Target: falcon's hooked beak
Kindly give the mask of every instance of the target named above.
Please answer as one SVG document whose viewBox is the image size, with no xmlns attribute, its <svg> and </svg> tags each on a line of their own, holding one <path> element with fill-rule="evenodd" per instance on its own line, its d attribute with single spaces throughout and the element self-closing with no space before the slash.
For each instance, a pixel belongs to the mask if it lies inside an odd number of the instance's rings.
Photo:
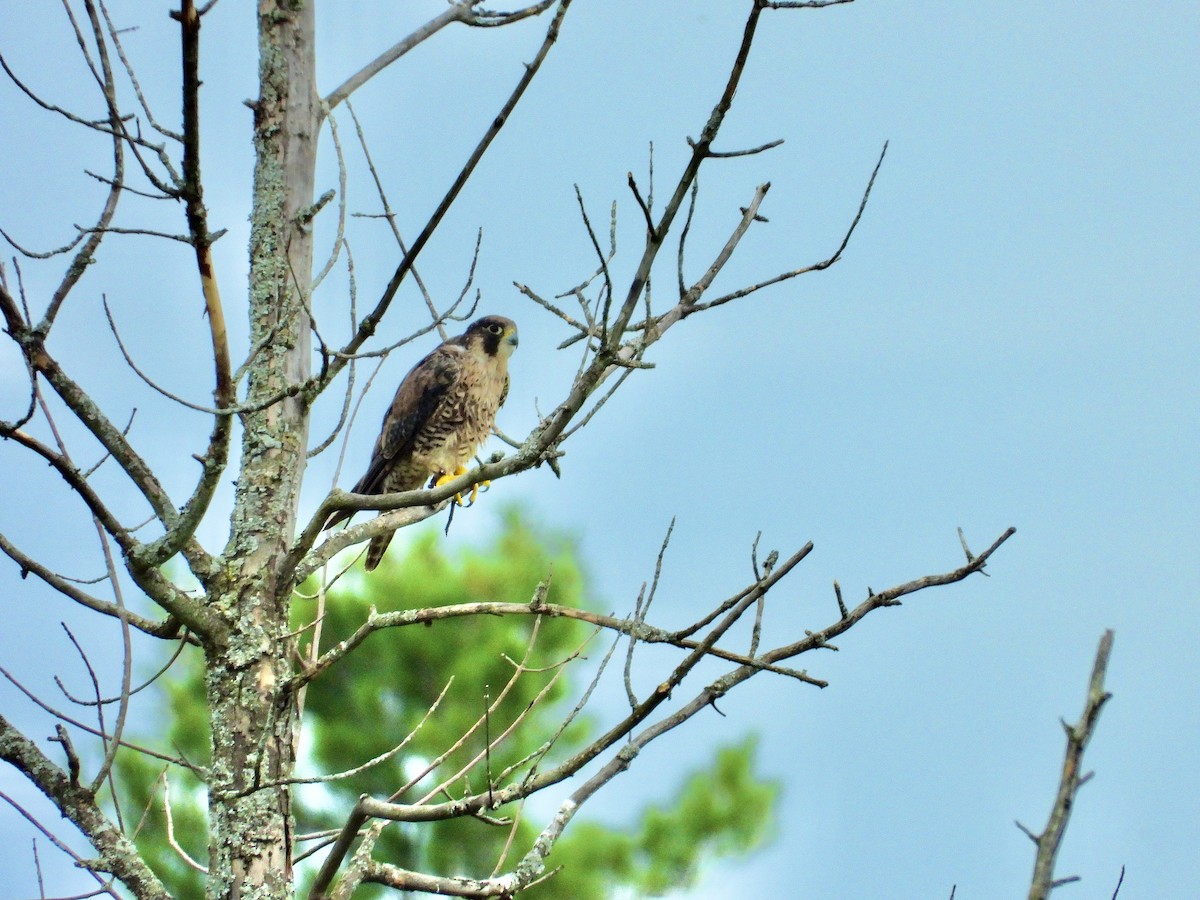
<svg viewBox="0 0 1200 900">
<path fill-rule="evenodd" d="M 501 351 L 506 356 L 511 354 L 519 344 L 518 334 L 515 326 L 510 329 L 507 329 L 502 337 L 502 346 Z"/>
</svg>

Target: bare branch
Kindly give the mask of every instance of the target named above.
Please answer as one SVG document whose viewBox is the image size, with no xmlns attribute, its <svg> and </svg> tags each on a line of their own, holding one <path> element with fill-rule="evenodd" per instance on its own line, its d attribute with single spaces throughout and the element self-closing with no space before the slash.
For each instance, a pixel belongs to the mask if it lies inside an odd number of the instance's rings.
<svg viewBox="0 0 1200 900">
<path fill-rule="evenodd" d="M 210 333 L 215 376 L 214 401 L 218 408 L 230 407 L 236 399 L 226 325 L 211 249 L 215 237 L 209 232 L 200 165 L 199 68 L 199 37 L 201 21 L 193 0 L 183 0 L 180 11 L 183 81 L 182 96 L 183 118 L 183 156 L 181 194 L 184 200 L 189 233 L 192 239 Z M 202 457 L 202 474 L 192 495 L 182 508 L 176 522 L 164 523 L 168 532 L 148 552 L 149 563 L 154 566 L 165 562 L 191 542 L 194 548 L 188 555 L 190 563 L 201 563 L 200 571 L 193 570 L 201 579 L 209 569 L 209 560 L 196 552 L 193 536 L 209 506 L 228 459 L 233 420 L 228 416 L 215 415 L 208 447 Z"/>
<path fill-rule="evenodd" d="M 533 61 L 526 65 L 523 75 L 428 221 L 402 260 L 375 307 L 362 321 L 355 335 L 343 350 L 342 354 L 353 354 L 374 332 L 404 279 L 410 271 L 420 253 L 428 242 L 496 136 L 502 128 L 538 71 L 557 39 L 561 23 L 572 0 L 559 0 L 558 9 L 550 24 L 543 42 Z M 331 368 L 330 377 L 337 374 L 341 367 L 339 359 Z"/>
<path fill-rule="evenodd" d="M 860 221 L 864 213 L 873 187 L 887 150 L 888 145 L 886 141 L 866 186 L 857 211 L 839 246 L 831 256 L 819 262 L 789 271 L 706 302 L 693 304 L 690 311 L 697 312 L 715 307 L 748 295 L 762 289 L 811 272 L 824 270 L 839 261 Z"/>
<path fill-rule="evenodd" d="M 847 631 L 868 614 L 882 607 L 900 605 L 900 597 L 932 587 L 956 583 L 983 569 L 991 555 L 1017 531 L 1011 526 L 996 539 L 990 547 L 968 564 L 947 573 L 927 576 L 910 581 L 878 593 L 870 592 L 866 600 L 839 618 L 838 622 L 819 631 L 810 633 L 805 639 L 764 653 L 758 658 L 774 663 L 828 644 L 829 639 Z"/>
<path fill-rule="evenodd" d="M 731 106 L 748 57 L 761 12 L 761 6 L 755 2 L 747 20 L 740 45 L 723 92 L 702 131 L 699 139 L 691 143 L 692 154 L 656 226 L 652 229 L 628 292 L 615 318 L 609 327 L 610 341 L 609 349 L 615 351 L 616 343 L 620 341 L 632 316 L 638 301 L 649 280 L 653 264 L 672 223 L 704 160 L 708 158 L 710 149 Z"/>
<path fill-rule="evenodd" d="M 1058 852 L 1067 827 L 1078 789 L 1091 776 L 1082 774 L 1082 760 L 1084 752 L 1093 735 L 1101 710 L 1112 696 L 1103 688 L 1114 637 L 1113 630 L 1107 630 L 1101 638 L 1094 662 L 1084 709 L 1079 721 L 1073 726 L 1063 725 L 1068 738 L 1059 786 L 1047 825 L 1040 835 L 1033 835 L 1025 826 L 1018 825 L 1038 846 L 1029 896 L 1030 900 L 1045 900 L 1056 886 L 1078 880 L 1078 876 L 1055 880 L 1054 867 Z"/>
<path fill-rule="evenodd" d="M 497 27 L 513 23 L 529 17 L 539 15 L 554 4 L 555 0 L 540 0 L 525 7 L 512 11 L 496 11 L 476 8 L 481 0 L 468 0 L 463 4 L 471 8 L 471 16 L 467 20 L 467 24 L 473 27 Z"/>
<path fill-rule="evenodd" d="M 122 672 L 117 717 L 111 736 L 102 736 L 105 746 L 105 756 L 90 786 L 91 793 L 95 794 L 106 779 L 110 781 L 110 789 L 118 824 L 124 829 L 120 809 L 119 794 L 110 778 L 113 765 L 124 731 L 131 696 L 132 674 L 132 646 L 130 629 L 127 621 L 119 618 L 122 638 Z M 109 581 L 117 608 L 124 610 L 125 606 L 118 575 L 107 536 L 100 522 L 94 522 L 104 558 Z M 103 731 L 103 714 L 104 704 L 100 703 L 101 695 L 97 685 L 96 695 L 98 720 Z"/>
<path fill-rule="evenodd" d="M 7 803 L 24 818 L 60 851 L 73 860 L 76 866 L 86 871 L 101 885 L 100 889 L 92 894 L 84 894 L 84 898 L 104 893 L 110 895 L 116 900 L 120 900 L 120 895 L 113 890 L 108 882 L 97 872 L 93 871 L 87 866 L 86 861 L 67 844 L 61 840 L 48 829 L 33 815 L 15 800 L 4 792 L 0 791 L 0 798 Z M 41 872 L 35 841 L 34 846 L 35 865 L 38 869 L 39 887 L 42 881 Z M 45 898 L 44 889 L 39 896 Z"/>
<path fill-rule="evenodd" d="M 474 879 L 463 876 L 439 876 L 416 872 L 373 860 L 366 860 L 362 880 L 366 882 L 382 884 L 398 890 L 466 898 L 511 897 L 514 891 L 529 885 L 518 883 L 512 874 L 484 879 Z M 311 894 L 309 900 L 315 900 L 325 895 Z"/>
<path fill-rule="evenodd" d="M 142 590 L 169 613 L 201 635 L 214 635 L 224 633 L 224 628 L 212 613 L 182 592 L 155 568 L 138 565 L 137 557 L 143 548 L 118 521 L 69 459 L 21 430 L 5 433 L 11 439 L 32 450 L 48 462 L 87 506 L 92 514 L 122 548 L 131 575 Z M 84 395 L 88 405 L 92 401 Z"/>
<path fill-rule="evenodd" d="M 330 774 L 308 777 L 296 777 L 261 783 L 245 790 L 244 794 L 249 794 L 265 788 L 286 784 L 323 784 L 350 778 L 376 767 L 393 758 L 414 739 L 442 703 L 454 680 L 452 675 L 443 688 L 417 724 L 413 728 L 399 743 L 383 753 L 353 768 Z"/>
<path fill-rule="evenodd" d="M 169 778 L 165 769 L 160 777 L 163 787 L 163 805 L 167 839 L 168 843 L 176 852 L 188 867 L 203 874 L 208 875 L 208 869 L 193 859 L 179 844 L 175 838 L 173 818 L 170 800 L 170 793 Z"/>
<path fill-rule="evenodd" d="M 88 868 L 112 873 L 140 900 L 170 900 L 170 894 L 142 859 L 134 846 L 101 812 L 92 793 L 88 789 L 71 783 L 67 775 L 47 758 L 34 743 L 12 726 L 4 716 L 0 714 L 0 758 L 14 766 L 53 802 L 61 812 L 79 828 L 99 854 L 99 859 Z"/>
<path fill-rule="evenodd" d="M 70 252 L 84 237 L 86 232 L 78 229 L 75 237 L 66 244 L 48 251 L 33 251 L 21 245 L 4 229 L 0 227 L 0 235 L 21 255 L 31 259 L 47 259 Z"/>
<path fill-rule="evenodd" d="M 386 220 L 402 254 L 408 254 L 408 248 L 400 233 L 383 184 L 369 150 L 363 129 L 351 103 L 347 100 L 347 108 L 354 122 L 359 144 L 378 194 L 383 212 L 383 216 Z M 443 341 L 449 336 L 442 324 L 442 316 L 438 313 L 432 298 L 415 266 L 412 269 L 412 275 Z"/>
<path fill-rule="evenodd" d="M 43 700 L 20 682 L 5 669 L 0 666 L 0 675 L 7 680 L 21 693 L 39 708 L 64 723 L 68 724 L 97 737 L 103 737 L 102 731 L 96 727 L 67 715 Z M 185 768 L 194 774 L 200 781 L 207 781 L 208 775 L 204 768 L 191 763 L 181 756 L 176 758 L 121 738 L 120 745 L 143 755 Z"/>
<path fill-rule="evenodd" d="M 107 52 L 104 33 L 94 4 L 89 0 L 85 4 L 96 43 L 102 74 L 97 76 L 108 112 L 108 122 L 112 137 L 113 169 L 112 184 L 97 219 L 94 228 L 75 254 L 63 279 L 52 295 L 43 317 L 35 330 L 43 339 L 47 335 L 64 300 L 93 259 L 102 239 L 104 231 L 109 227 L 115 215 L 124 177 L 124 144 L 121 137 L 124 129 L 117 103 L 116 88 Z M 80 43 L 90 66 L 90 61 L 80 36 Z"/>
<path fill-rule="evenodd" d="M 135 70 L 125 55 L 123 46 L 120 39 L 120 32 L 115 26 L 105 5 L 101 2 L 100 9 L 106 24 L 109 38 L 121 62 L 127 77 L 142 110 L 152 128 L 163 136 L 182 143 L 184 139 L 182 135 L 164 127 L 156 120 L 141 87 Z M 172 12 L 173 18 L 178 16 Z"/>
<path fill-rule="evenodd" d="M 643 214 L 648 235 L 652 240 L 656 231 L 652 216 L 651 210 L 646 200 L 644 200 L 638 188 L 632 172 L 627 172 L 627 183 L 637 203 Z"/>
<path fill-rule="evenodd" d="M 178 659 L 189 642 L 187 633 L 178 644 L 166 662 L 162 664 L 156 672 L 147 678 L 138 687 L 131 687 L 127 693 L 131 697 L 139 693 L 152 685 L 170 669 Z M 76 697 L 66 690 L 60 679 L 55 675 L 55 682 L 69 701 L 81 706 L 98 706 L 120 702 L 122 698 L 120 694 L 110 697 L 102 697 L 95 700 L 88 700 Z"/>
<path fill-rule="evenodd" d="M 696 301 L 708 288 L 732 255 L 740 241 L 758 215 L 758 210 L 770 186 L 769 182 L 758 186 L 750 203 L 744 211 L 736 228 L 702 277 L 684 293 L 679 302 L 680 306 L 684 307 L 684 316 Z"/>
<path fill-rule="evenodd" d="M 81 590 L 64 577 L 53 572 L 20 550 L 0 533 L 0 550 L 17 564 L 23 576 L 30 573 L 35 575 L 49 586 L 70 599 L 94 611 L 128 622 L 132 627 L 152 636 L 171 639 L 178 636 L 182 627 L 179 621 L 171 617 L 159 622 L 124 609 L 113 603 L 93 596 Z"/>
<path fill-rule="evenodd" d="M 194 573 L 202 578 L 212 571 L 213 561 L 189 533 L 181 533 L 180 524 L 189 525 L 192 518 L 182 518 L 156 476 L 129 442 L 125 434 L 108 419 L 88 394 L 68 376 L 55 359 L 46 351 L 44 335 L 13 322 L 6 310 L 10 333 L 19 343 L 32 368 L 44 376 L 59 397 L 115 460 L 150 504 L 168 534 L 159 543 L 148 548 L 136 542 L 118 525 L 72 466 L 55 466 L 103 523 L 111 535 L 120 543 L 139 585 L 148 590 L 146 584 L 167 584 L 165 577 L 153 571 L 170 556 L 157 558 L 163 547 L 170 549 L 178 544 Z M 151 595 L 161 602 L 166 597 L 161 590 Z M 7 310 L 8 305 L 0 295 L 0 305 Z M 54 466 L 51 456 L 41 453 Z M 206 629 L 202 627 L 195 630 L 203 634 Z"/>
<path fill-rule="evenodd" d="M 326 115 L 372 78 L 412 49 L 451 23 L 464 20 L 464 4 L 456 1 L 453 5 L 389 48 L 357 72 L 353 74 L 324 98 L 321 104 L 322 116 Z"/>
<path fill-rule="evenodd" d="M 530 775 L 507 786 L 447 802 L 427 805 L 432 795 L 414 804 L 402 804 L 361 797 L 339 837 L 339 848 L 330 854 L 340 860 L 363 824 L 371 817 L 406 822 L 430 821 L 479 813 L 484 809 L 519 800 L 574 773 L 645 721 L 704 656 L 710 655 L 721 636 L 811 549 L 811 544 L 777 568 L 765 563 L 757 582 L 722 606 L 724 617 L 701 642 L 694 642 L 690 653 L 645 700 L 637 702 L 629 715 L 583 750 L 548 772 Z M 828 646 L 825 633 L 810 634 L 803 645 L 791 645 L 749 660 L 702 690 L 690 703 L 639 733 L 574 794 L 555 817 L 513 875 L 484 882 L 445 882 L 441 887 L 466 896 L 491 896 L 490 891 L 511 890 L 540 875 L 545 855 L 581 803 L 630 764 L 642 747 L 712 704 L 732 688 L 761 670 L 761 665 L 789 655 Z M 548 605 L 537 595 L 529 605 L 474 604 L 372 616 L 356 634 L 327 653 L 298 681 L 311 676 L 344 655 L 386 620 L 388 627 L 460 615 L 533 613 L 539 615 L 570 615 L 633 634 L 636 626 L 638 640 L 647 640 L 646 626 L 639 621 L 614 623 L 611 619 Z M 989 557 L 1013 532 L 1009 530 L 981 555 L 961 569 L 942 575 L 927 576 L 871 596 L 849 616 L 851 625 L 875 607 L 898 604 L 898 597 L 935 585 L 960 580 L 981 569 Z M 389 884 L 409 876 L 402 870 L 377 865 L 361 847 L 353 865 L 365 881 L 384 877 Z M 332 875 L 332 869 L 311 896 L 322 897 Z"/>
<path fill-rule="evenodd" d="M 517 11 L 506 13 L 474 10 L 480 0 L 453 0 L 450 7 L 386 50 L 357 72 L 352 75 L 325 97 L 322 103 L 324 115 L 330 111 L 386 68 L 421 43 L 451 23 L 458 22 L 479 27 L 492 27 L 506 25 L 543 12 L 553 4 L 554 0 L 543 0 Z"/>
<path fill-rule="evenodd" d="M 685 285 L 684 266 L 685 251 L 687 239 L 694 216 L 697 203 L 699 186 L 699 177 L 697 172 L 697 176 L 693 181 L 690 192 L 688 208 L 680 234 L 677 251 L 676 270 L 678 293 L 680 298 L 684 297 L 687 290 Z"/>
<path fill-rule="evenodd" d="M 736 151 L 715 151 L 709 150 L 707 154 L 709 158 L 734 158 L 758 154 L 774 148 L 783 144 L 785 139 L 777 139 L 752 148 Z M 688 140 L 689 146 L 692 146 L 692 141 Z"/>
<path fill-rule="evenodd" d="M 521 662 L 513 663 L 514 671 L 497 697 L 485 707 L 484 712 L 456 743 L 427 768 L 427 772 L 431 771 L 462 745 L 482 726 L 485 732 L 484 748 L 468 761 L 456 772 L 443 778 L 442 783 L 429 790 L 415 803 L 422 804 L 439 795 L 447 794 L 451 785 L 464 777 L 476 766 L 490 756 L 541 703 L 562 677 L 566 664 L 578 658 L 595 633 L 589 636 L 568 656 L 544 668 L 531 668 L 528 664 L 533 651 L 542 620 L 539 616 L 535 621 Z M 522 676 L 543 671 L 552 670 L 552 675 L 535 696 L 514 718 L 504 730 L 494 738 L 488 737 L 491 717 L 497 714 L 505 698 L 515 687 Z M 409 783 L 392 795 L 390 800 L 395 800 L 417 784 L 426 772 L 410 779 Z M 487 774 L 487 791 L 491 791 L 494 782 L 489 770 Z M 494 808 L 496 804 L 489 804 L 488 808 Z"/>
<path fill-rule="evenodd" d="M 521 293 L 577 330 L 586 337 L 590 332 L 590 325 L 581 323 L 550 301 L 543 298 L 526 285 L 518 282 L 513 282 L 513 286 Z M 572 294 L 578 295 L 572 290 Z"/>
<path fill-rule="evenodd" d="M 776 9 L 823 8 L 854 2 L 854 0 L 758 0 L 765 8 Z"/>
</svg>

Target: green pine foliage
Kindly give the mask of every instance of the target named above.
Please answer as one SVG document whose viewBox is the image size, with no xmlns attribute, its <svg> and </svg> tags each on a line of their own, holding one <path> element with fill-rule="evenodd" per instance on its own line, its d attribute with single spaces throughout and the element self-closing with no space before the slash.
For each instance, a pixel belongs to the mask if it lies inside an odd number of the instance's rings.
<svg viewBox="0 0 1200 900">
<path fill-rule="evenodd" d="M 300 776 L 351 770 L 407 741 L 400 751 L 362 773 L 294 791 L 298 833 L 338 829 L 359 794 L 389 797 L 444 755 L 438 768 L 395 799 L 414 803 L 458 771 L 433 802 L 487 789 L 487 779 L 506 784 L 504 773 L 548 768 L 583 745 L 595 727 L 585 713 L 562 727 L 612 639 L 575 620 L 477 615 L 379 631 L 306 688 Z M 754 850 L 769 834 L 778 787 L 753 775 L 754 741 L 747 740 L 736 746 L 716 749 L 710 766 L 684 777 L 671 801 L 645 809 L 631 826 L 614 829 L 577 817 L 556 845 L 548 863 L 562 870 L 521 897 L 601 899 L 614 894 L 659 895 L 694 883 L 706 862 Z M 528 602 L 542 583 L 548 583 L 547 603 L 588 606 L 587 583 L 572 539 L 536 526 L 517 511 L 509 511 L 486 546 L 448 550 L 439 530 L 424 530 L 399 554 L 395 552 L 373 573 L 351 572 L 326 596 L 320 644 L 325 650 L 356 631 L 374 607 L 379 613 L 487 601 Z M 390 825 L 377 844 L 375 855 L 408 869 L 486 877 L 495 870 L 512 828 L 471 818 L 414 826 Z M 178 898 L 203 897 L 203 875 L 183 864 L 164 839 L 161 770 L 150 760 L 132 755 L 121 765 L 124 782 L 137 784 L 125 808 L 149 809 L 137 843 Z M 208 740 L 198 657 L 183 662 L 188 674 L 167 683 L 172 743 L 189 759 L 204 765 Z M 203 864 L 203 795 L 198 781 L 173 771 L 170 779 L 175 840 Z M 516 865 L 546 818 L 514 807 L 497 810 L 496 820 L 519 823 L 501 871 Z M 299 633 L 316 617 L 316 601 L 297 600 L 293 625 Z M 500 746 L 483 757 L 485 745 L 517 723 Z M 356 897 L 388 896 L 384 890 L 364 885 Z M 305 630 L 298 641 L 303 652 L 312 632 Z M 523 660 L 526 672 L 513 678 Z"/>
</svg>

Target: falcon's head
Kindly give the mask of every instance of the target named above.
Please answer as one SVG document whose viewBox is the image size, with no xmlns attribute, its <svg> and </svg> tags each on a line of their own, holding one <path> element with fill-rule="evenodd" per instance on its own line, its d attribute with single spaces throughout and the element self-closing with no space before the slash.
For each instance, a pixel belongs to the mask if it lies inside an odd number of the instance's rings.
<svg viewBox="0 0 1200 900">
<path fill-rule="evenodd" d="M 505 359 L 510 356 L 518 344 L 517 326 L 512 320 L 501 316 L 487 316 L 472 322 L 463 337 L 463 341 L 469 349 L 479 348 L 489 357 L 500 357 Z"/>
</svg>

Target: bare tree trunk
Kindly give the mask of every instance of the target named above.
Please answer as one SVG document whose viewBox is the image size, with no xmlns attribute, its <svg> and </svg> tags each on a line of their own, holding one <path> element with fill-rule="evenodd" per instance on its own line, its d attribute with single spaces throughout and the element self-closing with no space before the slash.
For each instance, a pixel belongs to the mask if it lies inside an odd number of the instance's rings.
<svg viewBox="0 0 1200 900">
<path fill-rule="evenodd" d="M 291 777 L 294 767 L 295 695 L 282 690 L 291 674 L 287 642 L 290 588 L 277 580 L 292 537 L 307 441 L 308 400 L 298 395 L 245 416 L 241 468 L 221 590 L 211 592 L 230 627 L 228 640 L 209 650 L 207 689 L 213 729 L 209 897 L 288 897 L 292 896 L 290 790 L 285 786 L 266 786 Z M 315 83 L 313 4 L 296 4 L 281 0 L 259 0 L 260 97 L 255 107 L 254 136 L 256 158 L 250 251 L 250 337 L 256 355 L 248 376 L 248 401 L 252 404 L 280 395 L 309 376 L 310 348 L 307 300 L 313 245 L 303 214 L 312 201 L 318 104 Z"/>
</svg>

